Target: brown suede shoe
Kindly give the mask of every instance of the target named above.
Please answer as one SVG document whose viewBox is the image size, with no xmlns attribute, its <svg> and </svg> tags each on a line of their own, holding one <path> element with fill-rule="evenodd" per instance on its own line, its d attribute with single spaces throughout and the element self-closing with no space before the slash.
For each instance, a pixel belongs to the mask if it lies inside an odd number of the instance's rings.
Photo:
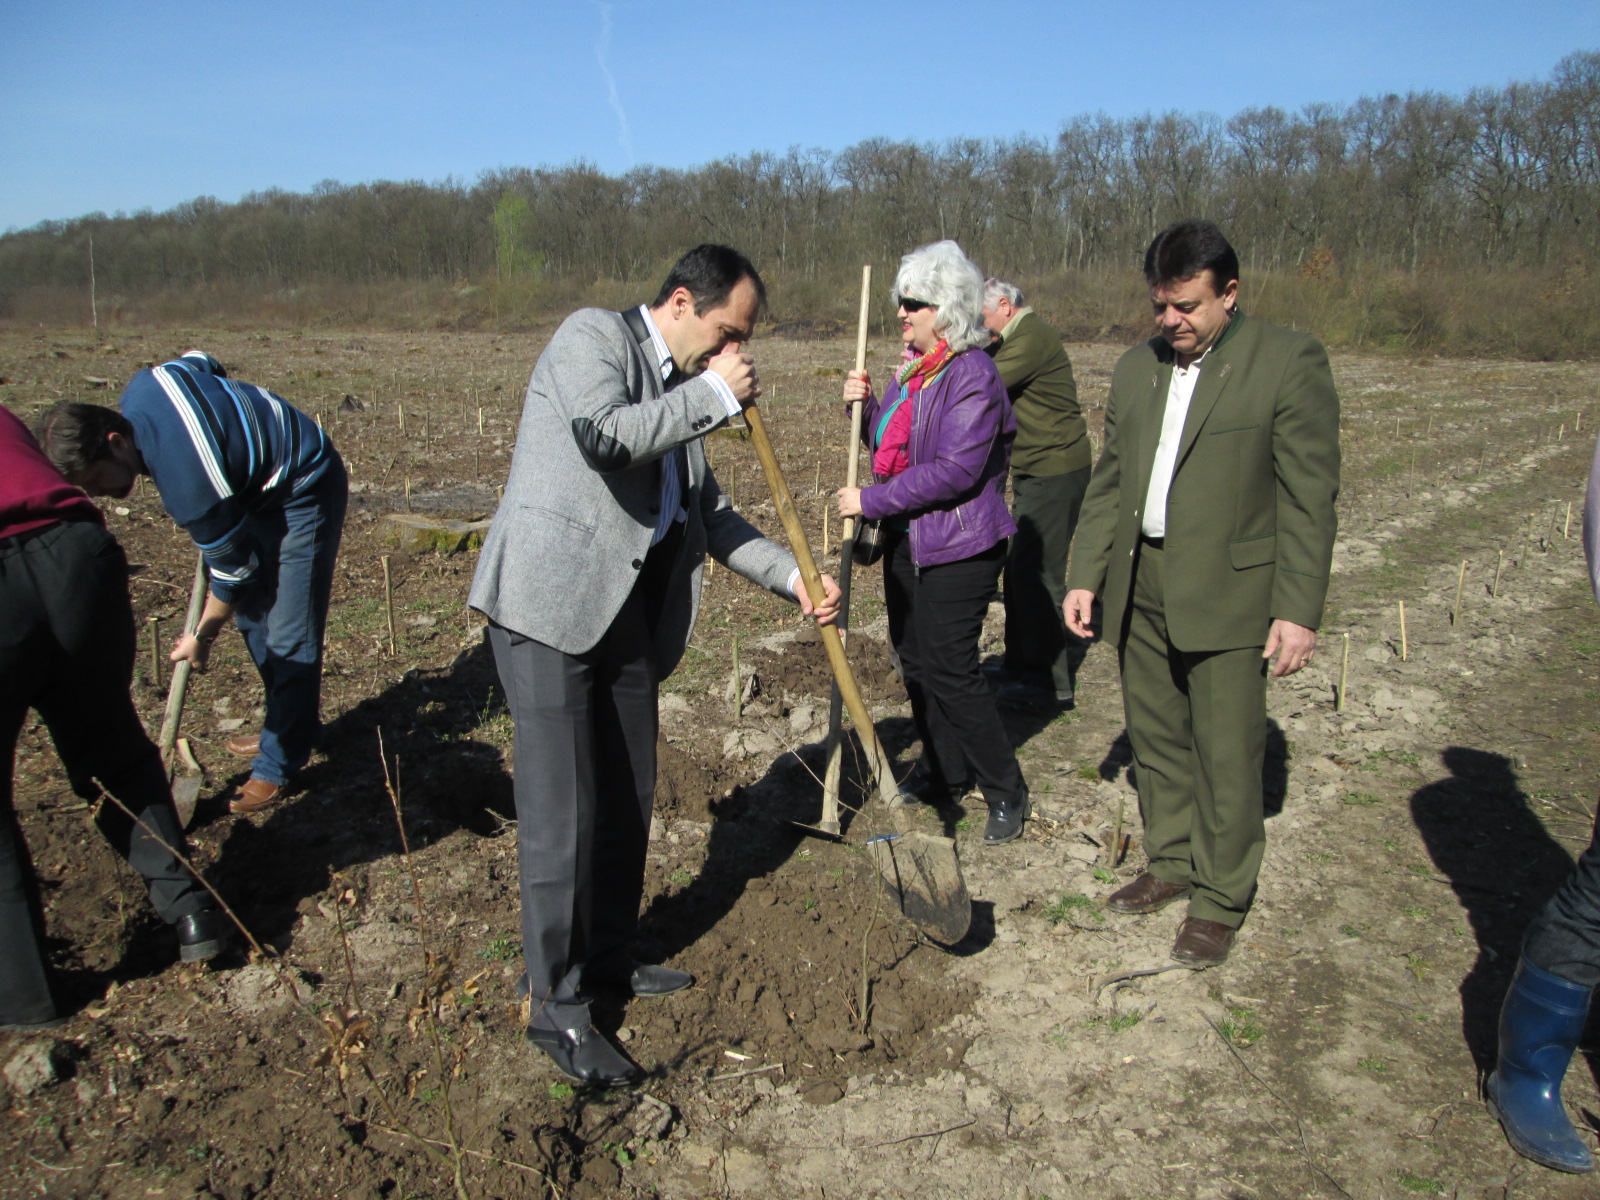
<svg viewBox="0 0 1600 1200">
<path fill-rule="evenodd" d="M 1131 883 L 1111 894 L 1105 901 L 1105 906 L 1114 912 L 1121 914 L 1147 914 L 1157 912 L 1178 899 L 1190 895 L 1190 886 L 1169 883 L 1145 872 Z"/>
<path fill-rule="evenodd" d="M 229 812 L 236 814 L 246 814 L 259 811 L 276 803 L 285 793 L 286 787 L 252 777 L 243 786 L 229 798 Z"/>
<path fill-rule="evenodd" d="M 237 733 L 227 738 L 224 744 L 226 749 L 231 753 L 241 757 L 253 758 L 259 753 L 260 743 L 260 735 L 258 731 L 253 733 Z"/>
<path fill-rule="evenodd" d="M 1236 930 L 1219 922 L 1188 916 L 1180 926 L 1172 951 L 1172 957 L 1179 962 L 1196 967 L 1207 967 L 1221 964 L 1227 959 L 1236 935 Z"/>
</svg>

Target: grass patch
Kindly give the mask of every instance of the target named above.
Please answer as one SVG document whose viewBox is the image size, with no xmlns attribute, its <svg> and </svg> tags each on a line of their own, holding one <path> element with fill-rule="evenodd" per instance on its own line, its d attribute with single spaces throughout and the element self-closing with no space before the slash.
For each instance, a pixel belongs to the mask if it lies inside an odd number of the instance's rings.
<svg viewBox="0 0 1600 1200">
<path fill-rule="evenodd" d="M 1409 1171 L 1403 1170 L 1397 1173 L 1396 1181 L 1401 1188 L 1414 1193 L 1423 1194 L 1440 1195 L 1444 1193 L 1443 1184 L 1437 1179 L 1421 1176 Z"/>
<path fill-rule="evenodd" d="M 1228 1014 L 1218 1025 L 1219 1030 L 1228 1041 L 1237 1047 L 1243 1048 L 1253 1044 L 1265 1035 L 1253 1010 L 1242 1006 L 1229 1006 L 1227 1010 Z"/>
<path fill-rule="evenodd" d="M 1359 1068 L 1372 1074 L 1379 1075 L 1387 1073 L 1389 1069 L 1388 1063 L 1380 1058 L 1370 1057 L 1359 1060 L 1358 1064 Z"/>
<path fill-rule="evenodd" d="M 1104 922 L 1103 913 L 1093 900 L 1081 893 L 1064 893 L 1062 896 L 1043 910 L 1043 916 L 1053 925 L 1068 921 L 1081 914 L 1090 917 L 1097 922 Z"/>
<path fill-rule="evenodd" d="M 1369 807 L 1381 803 L 1378 796 L 1368 793 L 1350 793 L 1343 798 L 1344 804 L 1361 807 Z"/>
</svg>

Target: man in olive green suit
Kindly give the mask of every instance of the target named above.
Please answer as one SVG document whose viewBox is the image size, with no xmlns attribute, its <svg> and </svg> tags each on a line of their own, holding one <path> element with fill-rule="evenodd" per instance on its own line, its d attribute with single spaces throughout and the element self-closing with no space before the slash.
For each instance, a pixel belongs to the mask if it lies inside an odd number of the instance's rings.
<svg viewBox="0 0 1600 1200">
<path fill-rule="evenodd" d="M 997 338 L 988 348 L 1013 404 L 1018 429 L 1011 456 L 1014 518 L 1018 527 L 1011 544 L 1004 573 L 1005 627 L 1004 681 L 997 693 L 1003 703 L 1048 707 L 1070 707 L 1074 702 L 1075 669 L 1084 649 L 1080 639 L 1067 635 L 1062 615 L 1068 554 L 1090 475 L 1091 458 L 1086 426 L 1078 401 L 1071 363 L 1058 335 L 1038 317 L 1015 285 L 992 277 L 985 282 L 983 324 Z"/>
<path fill-rule="evenodd" d="M 1105 634 L 1117 640 L 1148 862 L 1146 873 L 1106 899 L 1116 913 L 1149 913 L 1189 896 L 1188 914 L 1173 945 L 1173 958 L 1198 967 L 1223 962 L 1252 900 L 1265 840 L 1262 791 L 1266 671 L 1287 676 L 1311 661 L 1325 596 L 1335 533 L 1339 467 L 1338 402 L 1325 350 L 1311 337 L 1246 317 L 1238 311 L 1238 258 L 1219 229 L 1209 222 L 1183 221 L 1156 235 L 1143 264 L 1160 336 L 1124 354 L 1114 371 L 1104 447 L 1083 506 L 1064 611 L 1068 628 L 1087 636 L 1094 599 L 1102 600 Z"/>
</svg>

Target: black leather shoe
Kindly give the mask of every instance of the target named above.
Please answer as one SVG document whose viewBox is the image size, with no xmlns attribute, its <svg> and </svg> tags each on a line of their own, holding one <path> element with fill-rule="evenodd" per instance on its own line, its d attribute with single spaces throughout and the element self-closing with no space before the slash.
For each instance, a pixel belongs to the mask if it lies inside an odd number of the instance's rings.
<svg viewBox="0 0 1600 1200">
<path fill-rule="evenodd" d="M 691 974 L 662 965 L 632 962 L 630 967 L 624 967 L 625 974 L 620 971 L 585 972 L 585 983 L 590 986 L 628 992 L 637 997 L 664 996 L 687 988 L 695 982 Z"/>
<path fill-rule="evenodd" d="M 1025 789 L 1019 800 L 1002 801 L 991 805 L 984 833 L 984 843 L 991 846 L 1005 844 L 1015 840 L 1021 835 L 1025 821 L 1031 813 L 1031 801 Z"/>
<path fill-rule="evenodd" d="M 29 1021 L 11 1022 L 0 1022 L 0 1033 L 11 1033 L 28 1034 L 56 1028 L 66 1024 L 67 1017 L 57 1015 L 46 1019 Z"/>
<path fill-rule="evenodd" d="M 211 908 L 182 918 L 176 923 L 181 961 L 198 962 L 214 958 L 225 948 L 228 938 L 228 920 L 219 909 Z"/>
<path fill-rule="evenodd" d="M 667 995 L 690 987 L 694 981 L 692 974 L 661 965 L 641 963 L 635 966 L 628 980 L 628 986 L 636 997 L 647 997 Z"/>
<path fill-rule="evenodd" d="M 578 1028 L 555 1030 L 545 1030 L 529 1026 L 525 1031 L 526 1040 L 544 1052 L 563 1074 L 577 1082 L 610 1087 L 631 1085 L 643 1077 L 643 1072 L 614 1046 L 590 1023 Z"/>
<path fill-rule="evenodd" d="M 1000 684 L 996 689 L 996 700 L 1002 705 L 1013 708 L 1070 711 L 1075 708 L 1075 693 L 1071 690 L 1058 689 L 1048 683 L 1041 684 L 1028 680 L 1012 680 Z"/>
<path fill-rule="evenodd" d="M 920 764 L 899 788 L 900 795 L 907 801 L 925 804 L 940 809 L 959 802 L 971 788 L 970 783 L 951 784 L 935 779 Z"/>
</svg>

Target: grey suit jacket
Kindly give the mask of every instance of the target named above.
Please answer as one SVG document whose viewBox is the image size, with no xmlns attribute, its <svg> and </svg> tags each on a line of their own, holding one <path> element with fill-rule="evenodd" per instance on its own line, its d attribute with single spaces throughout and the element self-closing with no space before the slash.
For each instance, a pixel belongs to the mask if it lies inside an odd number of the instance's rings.
<svg viewBox="0 0 1600 1200">
<path fill-rule="evenodd" d="M 677 446 L 686 446 L 687 483 L 682 497 L 688 520 L 656 623 L 656 648 L 662 676 L 673 670 L 687 643 L 697 614 L 703 558 L 708 551 L 732 570 L 784 597 L 796 562 L 791 553 L 765 537 L 734 511 L 707 465 L 701 439 L 729 418 L 711 384 L 696 377 L 663 392 L 654 352 L 634 336 L 619 313 L 584 308 L 564 320 L 532 371 L 505 493 L 479 558 L 468 603 L 496 623 L 566 653 L 579 654 L 591 649 L 607 631 L 639 577 L 659 517 L 661 457 Z"/>
</svg>

